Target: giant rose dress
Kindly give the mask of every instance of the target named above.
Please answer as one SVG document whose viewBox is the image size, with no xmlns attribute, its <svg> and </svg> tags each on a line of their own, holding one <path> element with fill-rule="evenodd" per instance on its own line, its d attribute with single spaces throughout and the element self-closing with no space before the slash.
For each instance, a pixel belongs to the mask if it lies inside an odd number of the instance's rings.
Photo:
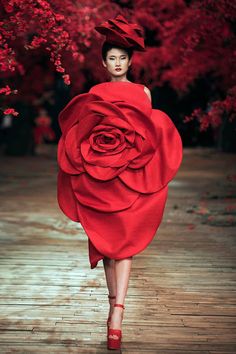
<svg viewBox="0 0 236 354">
<path fill-rule="evenodd" d="M 80 94 L 73 98 L 61 112 L 59 116 L 59 122 L 62 133 L 58 146 L 58 203 L 62 210 L 70 219 L 81 223 L 88 237 L 89 249 L 89 257 L 91 268 L 95 268 L 99 260 L 108 257 L 114 259 L 120 259 L 132 256 L 144 250 L 154 237 L 162 219 L 168 192 L 168 184 L 173 178 L 177 172 L 182 160 L 182 141 L 178 131 L 172 121 L 164 112 L 152 108 L 151 103 L 142 85 L 129 82 L 105 82 L 92 87 L 88 93 Z"/>
</svg>

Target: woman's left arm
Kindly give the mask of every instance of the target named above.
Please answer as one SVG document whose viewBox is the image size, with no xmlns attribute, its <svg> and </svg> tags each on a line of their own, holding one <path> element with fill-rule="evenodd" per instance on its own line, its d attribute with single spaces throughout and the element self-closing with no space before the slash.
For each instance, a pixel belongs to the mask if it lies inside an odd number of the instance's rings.
<svg viewBox="0 0 236 354">
<path fill-rule="evenodd" d="M 144 85 L 144 90 L 147 95 L 149 98 L 152 103 L 152 99 L 150 90 L 145 86 Z"/>
</svg>

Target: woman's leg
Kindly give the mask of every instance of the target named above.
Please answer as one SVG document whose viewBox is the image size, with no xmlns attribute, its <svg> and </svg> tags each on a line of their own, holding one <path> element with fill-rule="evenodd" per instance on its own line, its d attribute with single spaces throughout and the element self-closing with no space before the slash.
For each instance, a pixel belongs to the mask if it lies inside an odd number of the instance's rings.
<svg viewBox="0 0 236 354">
<path fill-rule="evenodd" d="M 114 266 L 116 278 L 116 303 L 124 305 L 125 299 L 127 293 L 129 280 L 132 261 L 132 257 L 127 258 L 119 260 L 115 260 Z M 114 307 L 111 322 L 110 328 L 121 329 L 123 316 L 123 309 L 119 307 Z"/>
<path fill-rule="evenodd" d="M 112 296 L 116 296 L 117 291 L 116 286 L 116 279 L 115 264 L 115 260 L 107 258 L 104 258 L 103 260 L 103 264 L 105 273 L 107 286 L 109 295 Z M 113 310 L 113 305 L 115 304 L 116 300 L 117 299 L 109 299 L 110 306 L 109 313 L 109 318 L 112 314 Z"/>
</svg>

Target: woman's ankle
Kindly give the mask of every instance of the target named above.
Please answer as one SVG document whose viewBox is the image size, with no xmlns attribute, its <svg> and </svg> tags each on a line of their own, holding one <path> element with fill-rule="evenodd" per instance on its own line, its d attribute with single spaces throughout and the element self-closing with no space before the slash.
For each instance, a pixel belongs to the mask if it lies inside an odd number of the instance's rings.
<svg viewBox="0 0 236 354">
<path fill-rule="evenodd" d="M 115 312 L 114 309 L 111 317 L 111 321 L 110 328 L 116 329 L 120 329 L 122 328 L 123 314 L 120 310 L 120 314 L 117 310 L 117 312 Z"/>
<path fill-rule="evenodd" d="M 121 319 L 122 322 L 123 319 L 123 314 L 124 316 L 123 311 L 123 309 L 119 307 L 113 307 L 113 313 L 112 315 L 115 320 L 117 320 Z"/>
</svg>

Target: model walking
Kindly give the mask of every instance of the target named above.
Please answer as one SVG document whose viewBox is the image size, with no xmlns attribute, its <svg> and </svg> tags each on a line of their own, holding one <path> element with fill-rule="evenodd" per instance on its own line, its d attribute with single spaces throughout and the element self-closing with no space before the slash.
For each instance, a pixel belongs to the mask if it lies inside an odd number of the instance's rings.
<svg viewBox="0 0 236 354">
<path fill-rule="evenodd" d="M 81 223 L 88 237 L 90 266 L 94 269 L 99 261 L 103 260 L 110 306 L 107 322 L 108 335 L 107 342 L 109 349 L 119 349 L 121 344 L 123 312 L 128 286 L 132 261 L 132 257 L 146 248 L 153 238 L 161 222 L 167 197 L 168 185 L 177 172 L 182 160 L 182 142 L 179 134 L 170 118 L 163 112 L 152 108 L 150 91 L 146 86 L 130 82 L 127 78 L 127 73 L 132 61 L 133 50 L 145 50 L 140 26 L 128 23 L 121 15 L 95 28 L 107 37 L 102 47 L 102 62 L 110 76 L 110 81 L 93 86 L 88 93 L 78 95 L 71 100 L 59 115 L 59 121 L 62 133 L 58 146 L 58 161 L 59 165 L 58 182 L 58 202 L 64 213 L 71 219 Z"/>
</svg>

